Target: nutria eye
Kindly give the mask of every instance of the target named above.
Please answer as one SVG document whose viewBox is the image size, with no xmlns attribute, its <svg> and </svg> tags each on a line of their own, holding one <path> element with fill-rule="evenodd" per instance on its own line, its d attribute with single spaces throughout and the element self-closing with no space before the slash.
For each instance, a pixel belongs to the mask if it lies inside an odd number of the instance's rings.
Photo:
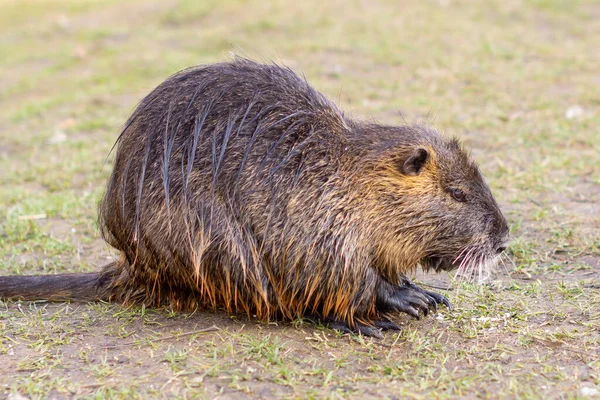
<svg viewBox="0 0 600 400">
<path fill-rule="evenodd" d="M 450 194 L 451 194 L 454 199 L 455 200 L 459 202 L 465 202 L 466 200 L 466 194 L 460 189 L 449 189 Z"/>
</svg>

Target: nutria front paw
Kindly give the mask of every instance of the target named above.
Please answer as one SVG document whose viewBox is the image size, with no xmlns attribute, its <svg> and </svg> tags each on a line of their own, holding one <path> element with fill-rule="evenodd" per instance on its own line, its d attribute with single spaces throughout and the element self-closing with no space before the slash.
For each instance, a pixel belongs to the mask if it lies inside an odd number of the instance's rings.
<svg viewBox="0 0 600 400">
<path fill-rule="evenodd" d="M 434 292 L 426 290 L 423 289 L 415 285 L 412 285 L 419 290 L 433 301 L 434 306 L 434 310 L 437 310 L 437 304 L 441 304 L 445 305 L 448 309 L 448 310 L 452 310 L 452 306 L 450 302 L 444 295 Z"/>
<path fill-rule="evenodd" d="M 376 305 L 379 312 L 387 313 L 392 312 L 403 312 L 412 316 L 418 320 L 420 317 L 419 313 L 420 311 L 427 316 L 430 310 L 437 311 L 437 305 L 442 304 L 451 309 L 451 304 L 447 298 L 440 294 L 422 289 L 406 279 L 404 284 L 400 286 L 393 285 L 387 282 L 379 285 L 377 293 Z"/>
</svg>

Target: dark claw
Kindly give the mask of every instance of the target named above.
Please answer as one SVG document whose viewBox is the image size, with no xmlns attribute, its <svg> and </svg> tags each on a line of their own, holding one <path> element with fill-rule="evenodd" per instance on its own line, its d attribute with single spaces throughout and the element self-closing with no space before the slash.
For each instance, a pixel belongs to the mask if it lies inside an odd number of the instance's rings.
<svg viewBox="0 0 600 400">
<path fill-rule="evenodd" d="M 356 324 L 355 328 L 358 332 L 360 334 L 369 337 L 374 337 L 379 339 L 383 339 L 384 337 L 380 330 L 374 327 L 371 327 L 366 325 Z"/>
<path fill-rule="evenodd" d="M 413 289 L 423 294 L 427 297 L 433 300 L 433 304 L 437 307 L 437 304 L 442 304 L 446 306 L 450 311 L 452 308 L 451 304 L 445 296 L 435 292 L 426 290 L 414 284 L 409 280 L 405 278 L 404 285 Z"/>
<path fill-rule="evenodd" d="M 323 321 L 325 325 L 326 325 L 331 329 L 337 330 L 345 334 L 358 334 L 369 337 L 374 337 L 379 339 L 383 339 L 384 337 L 377 325 L 378 322 L 385 322 L 383 321 L 376 321 L 376 327 L 366 325 L 356 322 L 354 325 L 354 329 L 350 328 L 346 322 L 345 322 L 329 318 Z M 399 328 L 394 324 L 390 322 L 386 326 L 387 329 L 393 329 L 392 326 Z"/>
<path fill-rule="evenodd" d="M 424 293 L 427 299 L 428 299 L 429 305 L 430 308 L 433 309 L 434 313 L 437 312 L 437 304 L 438 304 L 435 298 L 427 293 Z"/>
<path fill-rule="evenodd" d="M 450 311 L 452 310 L 452 306 L 450 302 L 444 295 L 438 294 L 438 293 L 421 289 L 428 296 L 434 299 L 435 304 L 442 304 L 446 306 Z"/>
<path fill-rule="evenodd" d="M 423 310 L 424 315 L 427 315 L 430 307 L 430 302 L 428 298 L 423 294 L 419 292 L 414 291 L 409 293 L 405 296 L 405 300 L 409 302 L 413 307 L 418 307 L 422 312 Z"/>
<path fill-rule="evenodd" d="M 326 326 L 330 329 L 340 331 L 340 332 L 346 334 L 350 334 L 354 332 L 349 328 L 350 327 L 346 324 L 341 322 L 335 321 L 330 321 L 325 323 Z"/>
<path fill-rule="evenodd" d="M 390 330 L 399 331 L 402 329 L 397 325 L 391 321 L 382 319 L 374 322 L 374 325 L 378 328 L 384 331 Z"/>
<path fill-rule="evenodd" d="M 396 311 L 398 311 L 406 313 L 418 320 L 420 320 L 420 316 L 418 310 L 413 307 L 410 305 L 404 305 L 406 306 L 401 306 L 396 308 Z"/>
</svg>

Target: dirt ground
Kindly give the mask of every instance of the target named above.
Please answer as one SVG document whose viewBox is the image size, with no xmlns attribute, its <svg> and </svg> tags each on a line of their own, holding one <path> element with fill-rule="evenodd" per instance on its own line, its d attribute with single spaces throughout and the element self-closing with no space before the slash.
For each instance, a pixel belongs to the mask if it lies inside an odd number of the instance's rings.
<svg viewBox="0 0 600 400">
<path fill-rule="evenodd" d="M 397 316 L 402 332 L 387 334 L 384 340 L 345 335 L 300 320 L 289 323 L 265 323 L 216 311 L 185 313 L 103 304 L 0 303 L 0 397 L 20 398 L 417 398 L 600 398 L 600 67 L 600 3 L 595 1 L 519 0 L 474 2 L 465 0 L 389 1 L 228 1 L 0 0 L 0 275 L 93 271 L 115 256 L 99 237 L 96 208 L 112 166 L 109 150 L 136 103 L 167 76 L 188 66 L 228 59 L 231 52 L 290 65 L 353 116 L 393 124 L 424 121 L 464 140 L 480 165 L 511 225 L 512 241 L 504 261 L 486 284 L 469 283 L 450 275 L 418 275 L 419 282 L 442 288 L 455 307 L 418 320 Z"/>
</svg>

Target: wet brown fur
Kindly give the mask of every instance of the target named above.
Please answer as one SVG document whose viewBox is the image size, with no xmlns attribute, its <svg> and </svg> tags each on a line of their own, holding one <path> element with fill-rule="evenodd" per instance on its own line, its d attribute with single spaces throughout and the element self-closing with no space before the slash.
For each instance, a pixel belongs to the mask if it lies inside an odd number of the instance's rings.
<svg viewBox="0 0 600 400">
<path fill-rule="evenodd" d="M 357 323 L 369 324 L 387 312 L 377 307 L 383 288 L 402 287 L 404 276 L 419 266 L 446 270 L 466 261 L 466 248 L 481 262 L 492 260 L 507 238 L 506 222 L 479 171 L 459 143 L 424 125 L 393 127 L 356 121 L 347 117 L 335 105 L 287 68 L 237 59 L 230 62 L 188 69 L 172 76 L 143 99 L 127 123 L 117 141 L 115 166 L 99 211 L 101 231 L 108 243 L 121 252 L 121 258 L 102 269 L 96 282 L 86 284 L 91 297 L 118 302 L 172 307 L 177 310 L 211 308 L 254 315 L 261 319 L 292 318 L 309 314 L 346 322 L 350 327 Z M 417 174 L 409 174 L 404 167 L 420 148 L 428 155 Z M 469 202 L 456 202 L 447 190 L 459 186 L 469 197 Z M 0 277 L 0 297 L 32 298 L 31 293 L 11 296 Z M 444 261 L 433 266 L 436 257 Z"/>
</svg>

